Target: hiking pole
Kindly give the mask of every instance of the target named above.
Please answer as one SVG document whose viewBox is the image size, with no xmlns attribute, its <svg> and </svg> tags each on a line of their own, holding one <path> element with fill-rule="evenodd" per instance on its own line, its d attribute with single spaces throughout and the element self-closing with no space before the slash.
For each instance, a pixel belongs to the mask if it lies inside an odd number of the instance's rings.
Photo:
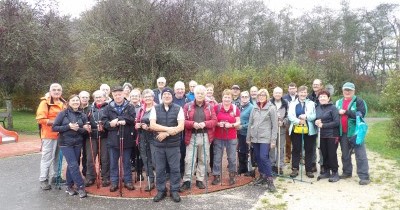
<svg viewBox="0 0 400 210">
<path fill-rule="evenodd" d="M 100 187 L 100 179 L 101 167 L 100 169 L 101 165 L 101 137 L 99 133 L 99 131 L 97 131 L 98 139 L 98 152 L 97 156 L 98 160 L 98 168 L 96 172 L 97 172 L 97 175 L 96 180 L 98 180 L 97 185 L 97 189 L 101 188 Z"/>
<path fill-rule="evenodd" d="M 91 152 L 92 162 L 94 169 L 95 173 L 96 171 L 96 166 L 94 154 L 93 148 L 93 144 L 92 139 L 91 132 L 88 132 L 89 138 L 90 148 Z M 99 187 L 99 182 L 97 174 L 96 177 L 96 183 Z M 90 122 L 86 122 L 88 123 L 86 124 L 90 126 Z"/>
<path fill-rule="evenodd" d="M 60 190 L 61 190 L 61 175 L 62 167 L 63 155 L 61 150 L 60 149 L 59 154 L 58 167 L 57 171 L 56 184 L 56 188 Z"/>
<path fill-rule="evenodd" d="M 301 177 L 300 181 L 299 179 L 292 178 L 293 182 L 296 180 L 302 182 L 313 184 L 313 182 L 309 181 L 307 181 L 303 180 L 303 166 L 305 166 L 305 164 L 301 164 L 301 161 L 300 164 L 300 169 Z M 302 147 L 301 145 L 302 149 L 302 155 L 304 151 L 304 126 L 306 125 L 303 125 L 302 128 L 302 135 L 301 133 L 302 139 Z M 305 162 L 305 159 L 304 160 Z"/>
<path fill-rule="evenodd" d="M 207 142 L 205 142 L 204 129 L 202 133 L 203 143 L 203 147 L 204 157 L 205 173 L 205 177 L 206 191 L 206 195 L 208 192 L 208 171 L 207 156 L 205 143 Z"/>
<path fill-rule="evenodd" d="M 120 125 L 119 131 L 120 143 L 120 150 L 119 167 L 119 192 L 121 198 L 122 196 L 122 169 L 123 159 L 122 161 L 123 155 L 123 140 L 124 136 L 123 125 Z"/>
<path fill-rule="evenodd" d="M 197 130 L 196 130 L 194 138 L 193 148 L 192 155 L 191 169 L 190 176 L 190 192 L 192 195 L 192 178 L 194 167 L 194 157 L 196 149 L 197 134 Z"/>
<path fill-rule="evenodd" d="M 280 162 L 281 156 L 280 158 L 281 154 L 281 143 L 280 139 L 281 141 L 280 134 L 280 127 L 278 123 L 278 141 L 277 145 L 278 149 L 277 147 L 278 152 L 278 156 L 277 169 L 278 175 L 280 175 Z"/>
<path fill-rule="evenodd" d="M 143 140 L 145 141 L 145 145 L 146 159 L 146 163 L 147 167 L 146 170 L 147 179 L 148 187 L 149 195 L 151 195 L 151 186 L 149 174 L 150 169 L 149 166 L 149 162 L 148 149 L 147 151 L 148 144 L 147 140 Z"/>
<path fill-rule="evenodd" d="M 139 174 L 139 180 L 140 192 L 142 192 L 142 168 L 143 168 L 140 164 L 141 157 L 139 153 L 138 155 L 140 146 L 140 140 L 137 146 L 138 150 L 137 148 L 137 154 L 138 154 L 136 158 L 137 162 L 136 160 L 137 164 L 136 165 L 137 169 L 137 173 Z"/>
</svg>

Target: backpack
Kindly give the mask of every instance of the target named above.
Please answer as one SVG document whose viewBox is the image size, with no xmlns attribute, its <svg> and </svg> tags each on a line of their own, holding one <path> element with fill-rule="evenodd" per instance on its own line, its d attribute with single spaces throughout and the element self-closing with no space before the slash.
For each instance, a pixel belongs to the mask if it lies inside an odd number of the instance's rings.
<svg viewBox="0 0 400 210">
<path fill-rule="evenodd" d="M 220 111 L 222 107 L 222 103 L 219 103 L 217 109 L 217 110 L 216 114 L 217 116 Z M 232 103 L 234 116 L 236 116 L 236 111 L 237 107 L 234 103 L 233 105 Z"/>
<path fill-rule="evenodd" d="M 194 101 L 190 101 L 192 102 L 188 102 L 187 105 L 188 107 L 186 119 L 189 119 L 189 114 L 194 103 Z M 211 107 L 210 103 L 208 103 L 208 107 L 207 107 L 210 113 L 210 117 L 212 114 Z"/>
<path fill-rule="evenodd" d="M 41 138 L 41 134 L 42 126 L 41 124 L 38 124 L 38 126 L 39 138 Z M 48 107 L 48 113 L 50 109 L 50 107 L 46 102 L 46 106 Z"/>
</svg>

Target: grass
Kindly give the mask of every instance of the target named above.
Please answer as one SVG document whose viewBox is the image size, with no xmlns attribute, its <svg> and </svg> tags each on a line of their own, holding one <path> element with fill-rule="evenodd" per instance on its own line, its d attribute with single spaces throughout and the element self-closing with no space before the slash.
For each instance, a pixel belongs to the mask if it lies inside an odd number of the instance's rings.
<svg viewBox="0 0 400 210">
<path fill-rule="evenodd" d="M 13 126 L 15 131 L 26 134 L 38 134 L 38 125 L 35 118 L 35 114 L 34 112 L 22 111 L 14 111 L 13 114 Z"/>
<path fill-rule="evenodd" d="M 390 138 L 387 134 L 390 127 L 390 120 L 386 120 L 380 122 L 372 123 L 370 124 L 368 132 L 366 138 L 366 142 L 367 148 L 380 154 L 384 157 L 388 159 L 391 159 L 396 160 L 399 165 L 400 165 L 400 148 L 398 148 L 390 147 L 387 142 L 388 142 Z"/>
</svg>

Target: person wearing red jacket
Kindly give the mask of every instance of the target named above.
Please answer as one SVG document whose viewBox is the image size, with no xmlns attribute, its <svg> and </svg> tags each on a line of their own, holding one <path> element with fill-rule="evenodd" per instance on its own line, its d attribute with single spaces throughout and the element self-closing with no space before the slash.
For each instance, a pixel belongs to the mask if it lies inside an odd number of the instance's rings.
<svg viewBox="0 0 400 210">
<path fill-rule="evenodd" d="M 191 178 L 194 173 L 194 166 L 197 161 L 196 176 L 196 186 L 200 189 L 205 189 L 204 183 L 207 171 L 208 173 L 209 151 L 210 144 L 213 140 L 214 136 L 214 129 L 216 125 L 216 116 L 214 108 L 210 103 L 205 101 L 206 89 L 203 85 L 197 85 L 194 89 L 195 100 L 184 105 L 185 123 L 185 143 L 186 147 L 185 168 L 185 172 L 183 178 L 183 183 L 179 190 L 182 192 L 191 188 Z"/>
</svg>

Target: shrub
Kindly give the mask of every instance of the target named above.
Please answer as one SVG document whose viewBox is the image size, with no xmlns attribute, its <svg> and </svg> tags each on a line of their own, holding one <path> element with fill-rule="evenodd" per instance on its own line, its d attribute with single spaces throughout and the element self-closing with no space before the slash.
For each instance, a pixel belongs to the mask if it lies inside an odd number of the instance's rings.
<svg viewBox="0 0 400 210">
<path fill-rule="evenodd" d="M 383 100 L 381 101 L 384 101 L 388 111 L 393 115 L 391 126 L 393 126 L 389 130 L 389 135 L 393 138 L 389 138 L 389 145 L 399 148 L 400 148 L 400 131 L 399 133 L 400 125 L 400 91 L 399 93 L 400 87 L 400 73 L 398 72 L 393 72 L 387 82 L 386 86 L 382 92 L 383 94 Z"/>
</svg>

